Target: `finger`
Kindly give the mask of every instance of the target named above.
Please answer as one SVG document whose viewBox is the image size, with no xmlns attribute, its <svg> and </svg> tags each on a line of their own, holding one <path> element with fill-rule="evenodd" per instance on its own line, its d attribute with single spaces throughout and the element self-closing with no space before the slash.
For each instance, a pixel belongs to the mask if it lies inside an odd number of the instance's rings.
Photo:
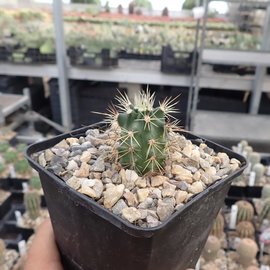
<svg viewBox="0 0 270 270">
<path fill-rule="evenodd" d="M 48 219 L 40 226 L 33 240 L 31 247 L 29 251 L 28 256 L 24 270 L 48 270 L 46 269 L 55 270 L 63 270 L 59 253 L 55 241 L 51 221 Z"/>
</svg>

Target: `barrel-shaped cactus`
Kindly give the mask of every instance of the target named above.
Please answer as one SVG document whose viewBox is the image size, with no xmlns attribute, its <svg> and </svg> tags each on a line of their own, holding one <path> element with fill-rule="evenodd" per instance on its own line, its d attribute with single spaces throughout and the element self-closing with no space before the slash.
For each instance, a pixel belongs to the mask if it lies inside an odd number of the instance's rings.
<svg viewBox="0 0 270 270">
<path fill-rule="evenodd" d="M 237 223 L 241 222 L 242 221 L 251 221 L 253 219 L 254 215 L 254 209 L 251 203 L 247 201 L 243 200 L 239 200 L 241 201 L 236 202 L 236 204 L 238 207 L 237 219 Z"/>
<path fill-rule="evenodd" d="M 215 236 L 220 239 L 222 237 L 224 230 L 224 219 L 221 213 L 219 213 L 214 223 L 210 234 Z"/>
<path fill-rule="evenodd" d="M 252 167 L 252 171 L 255 172 L 256 175 L 255 180 L 258 183 L 264 175 L 265 169 L 264 165 L 260 163 L 257 163 Z"/>
<path fill-rule="evenodd" d="M 39 193 L 35 191 L 31 191 L 31 190 L 25 193 L 24 194 L 24 204 L 27 212 L 29 216 L 32 220 L 34 220 L 40 216 L 40 212 L 41 198 Z"/>
<path fill-rule="evenodd" d="M 269 198 L 265 200 L 263 204 L 263 207 L 259 215 L 259 222 L 261 223 L 264 219 L 268 219 L 269 221 L 270 217 L 270 198 Z"/>
<path fill-rule="evenodd" d="M 267 184 L 262 187 L 261 198 L 263 199 L 270 198 L 270 184 Z"/>
<path fill-rule="evenodd" d="M 260 163 L 261 158 L 259 154 L 260 153 L 255 152 L 251 152 L 248 156 L 248 159 L 251 165 L 251 170 L 255 164 Z"/>
<path fill-rule="evenodd" d="M 212 261 L 216 259 L 218 251 L 220 250 L 221 246 L 220 240 L 216 237 L 212 235 L 211 234 L 208 238 L 202 253 L 203 258 L 207 261 Z"/>
<path fill-rule="evenodd" d="M 171 113 L 175 112 L 174 105 L 174 100 L 167 99 L 157 107 L 154 109 L 154 95 L 151 95 L 149 91 L 145 92 L 141 92 L 135 99 L 134 104 L 131 103 L 127 96 L 121 96 L 118 98 L 120 111 L 116 113 L 117 122 L 121 130 L 121 134 L 119 140 L 119 145 L 118 150 L 119 160 L 123 167 L 135 170 L 138 174 L 143 175 L 149 172 L 151 173 L 163 170 L 167 148 L 168 134 L 172 126 L 168 124 L 168 118 Z"/>
<path fill-rule="evenodd" d="M 238 255 L 238 261 L 241 265 L 245 267 L 249 267 L 252 263 L 256 256 L 258 251 L 258 247 L 255 241 L 251 239 L 247 238 L 245 238 L 240 241 L 238 246 L 236 250 Z"/>
<path fill-rule="evenodd" d="M 255 229 L 252 223 L 248 221 L 240 221 L 236 227 L 236 229 L 237 235 L 241 238 L 253 238 L 255 233 Z"/>
<path fill-rule="evenodd" d="M 41 184 L 39 176 L 32 176 L 32 177 L 29 182 L 30 189 L 31 188 L 36 190 L 40 190 L 41 188 Z"/>
</svg>

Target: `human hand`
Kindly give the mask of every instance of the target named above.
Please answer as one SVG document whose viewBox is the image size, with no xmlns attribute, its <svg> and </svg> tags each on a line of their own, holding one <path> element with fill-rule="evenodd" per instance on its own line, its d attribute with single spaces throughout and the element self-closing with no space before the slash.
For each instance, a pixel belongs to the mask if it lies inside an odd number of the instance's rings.
<svg viewBox="0 0 270 270">
<path fill-rule="evenodd" d="M 49 270 L 47 269 L 54 270 L 63 270 L 63 266 L 62 266 L 59 252 L 55 242 L 54 235 L 50 219 L 49 219 L 42 223 L 37 232 L 34 238 L 28 254 L 28 255 L 24 270 Z"/>
</svg>

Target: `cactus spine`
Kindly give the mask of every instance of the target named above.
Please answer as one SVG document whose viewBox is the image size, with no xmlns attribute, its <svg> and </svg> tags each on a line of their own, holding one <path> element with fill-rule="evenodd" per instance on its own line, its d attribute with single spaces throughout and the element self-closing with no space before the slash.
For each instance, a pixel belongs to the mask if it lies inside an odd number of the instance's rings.
<svg viewBox="0 0 270 270">
<path fill-rule="evenodd" d="M 0 239 L 0 268 L 1 270 L 4 265 L 5 263 L 5 244 L 4 240 Z"/>
<path fill-rule="evenodd" d="M 236 204 L 238 207 L 237 219 L 237 223 L 238 223 L 242 221 L 251 221 L 253 219 L 254 215 L 254 209 L 251 203 L 247 202 L 249 201 L 239 200 L 241 201 L 236 202 Z"/>
<path fill-rule="evenodd" d="M 165 160 L 167 148 L 166 144 L 168 139 L 168 134 L 172 126 L 168 125 L 167 121 L 170 113 L 177 112 L 174 108 L 174 100 L 167 99 L 158 107 L 154 108 L 154 95 L 151 95 L 149 91 L 145 92 L 141 92 L 135 99 L 134 104 L 131 103 L 127 96 L 122 95 L 118 97 L 120 112 L 116 114 L 118 124 L 121 130 L 121 134 L 119 140 L 120 144 L 118 148 L 119 160 L 123 167 L 135 170 L 139 175 L 143 175 L 147 173 L 159 172 L 162 171 Z"/>
<path fill-rule="evenodd" d="M 222 237 L 224 229 L 224 219 L 221 213 L 220 212 L 215 220 L 214 224 L 212 228 L 211 235 L 215 236 L 220 239 Z"/>
<path fill-rule="evenodd" d="M 262 210 L 259 215 L 259 220 L 260 224 L 264 219 L 270 219 L 270 198 L 267 198 L 264 202 Z"/>
<path fill-rule="evenodd" d="M 254 236 L 255 231 L 254 227 L 252 223 L 248 221 L 241 221 L 236 227 L 236 231 L 237 233 L 240 238 L 253 238 Z"/>
<path fill-rule="evenodd" d="M 258 251 L 258 248 L 256 242 L 251 239 L 245 238 L 240 241 L 238 246 L 236 250 L 239 257 L 238 258 L 239 263 L 245 267 L 247 267 L 251 265 L 253 260 L 254 260 Z"/>
<path fill-rule="evenodd" d="M 203 258 L 207 261 L 212 261 L 216 259 L 218 251 L 220 250 L 221 246 L 220 240 L 216 237 L 212 235 L 211 234 L 208 238 L 202 253 Z"/>
<path fill-rule="evenodd" d="M 255 172 L 256 176 L 255 181 L 258 182 L 259 182 L 264 175 L 265 169 L 264 165 L 260 163 L 257 163 L 253 166 L 252 171 Z"/>
<path fill-rule="evenodd" d="M 24 203 L 27 213 L 28 211 L 29 217 L 33 220 L 35 220 L 40 214 L 40 210 L 41 198 L 38 192 L 30 190 L 24 194 Z"/>
</svg>

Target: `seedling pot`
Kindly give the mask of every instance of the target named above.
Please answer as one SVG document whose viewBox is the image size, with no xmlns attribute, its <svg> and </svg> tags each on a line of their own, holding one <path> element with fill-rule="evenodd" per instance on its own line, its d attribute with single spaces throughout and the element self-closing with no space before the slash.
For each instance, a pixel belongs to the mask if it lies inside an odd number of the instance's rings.
<svg viewBox="0 0 270 270">
<path fill-rule="evenodd" d="M 152 228 L 140 228 L 121 219 L 88 197 L 72 189 L 60 178 L 42 167 L 32 158 L 32 154 L 50 148 L 62 140 L 69 137 L 80 137 L 88 128 L 103 128 L 102 124 L 98 124 L 79 129 L 71 133 L 67 133 L 48 140 L 31 145 L 26 152 L 26 156 L 31 166 L 39 172 L 56 239 L 62 258 L 65 270 L 146 270 L 185 270 L 190 267 L 194 267 L 205 243 L 215 218 L 223 204 L 232 180 L 239 175 L 246 168 L 246 162 L 243 157 L 221 146 L 186 132 L 182 132 L 185 137 L 198 144 L 204 141 L 217 152 L 226 152 L 230 158 L 237 158 L 241 163 L 241 167 L 236 171 L 227 177 L 214 183 L 205 190 L 193 198 L 159 226 Z"/>
</svg>

